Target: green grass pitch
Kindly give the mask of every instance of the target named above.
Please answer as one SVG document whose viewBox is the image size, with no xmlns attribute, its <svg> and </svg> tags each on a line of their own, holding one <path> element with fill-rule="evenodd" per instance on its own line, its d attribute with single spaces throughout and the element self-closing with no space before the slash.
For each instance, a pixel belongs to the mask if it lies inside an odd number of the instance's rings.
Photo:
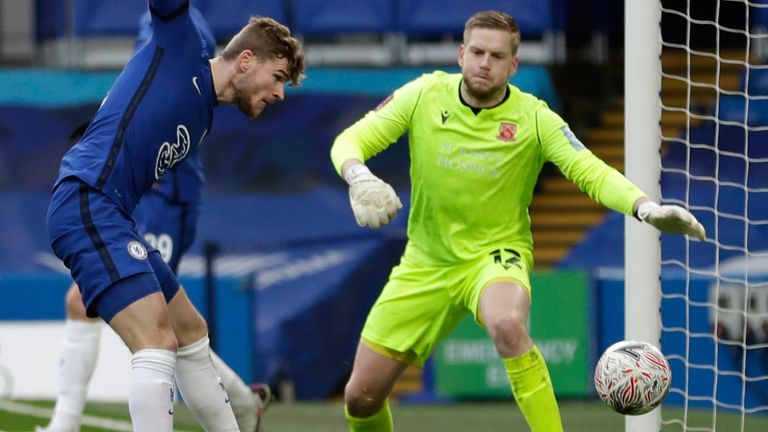
<svg viewBox="0 0 768 432">
<path fill-rule="evenodd" d="M 443 432 L 474 431 L 510 432 L 528 430 L 522 416 L 513 403 L 492 401 L 433 405 L 394 405 L 392 409 L 397 431 L 439 431 Z M 266 416 L 264 432 L 337 432 L 346 430 L 341 402 L 285 403 L 276 402 L 271 406 Z M 595 400 L 566 400 L 561 403 L 561 412 L 566 430 L 570 432 L 620 432 L 624 430 L 624 417 L 612 412 L 600 402 Z M 0 401 L 0 432 L 33 431 L 35 426 L 47 423 L 46 413 L 50 413 L 52 401 L 12 401 L 10 410 L 8 401 Z M 742 418 L 739 414 L 718 414 L 714 421 L 709 411 L 689 411 L 688 416 L 688 425 L 701 427 L 705 430 L 756 432 L 768 430 L 768 416 L 749 415 Z M 128 411 L 125 404 L 89 403 L 85 412 L 93 422 L 102 426 L 83 426 L 81 432 L 100 432 L 112 430 L 130 430 Z M 180 404 L 176 407 L 175 426 L 176 431 L 202 431 L 185 407 Z M 678 424 L 664 425 L 663 431 L 682 431 L 683 427 Z M 665 419 L 675 415 L 681 418 L 682 412 L 665 411 Z M 35 411 L 26 414 L 17 411 Z"/>
</svg>

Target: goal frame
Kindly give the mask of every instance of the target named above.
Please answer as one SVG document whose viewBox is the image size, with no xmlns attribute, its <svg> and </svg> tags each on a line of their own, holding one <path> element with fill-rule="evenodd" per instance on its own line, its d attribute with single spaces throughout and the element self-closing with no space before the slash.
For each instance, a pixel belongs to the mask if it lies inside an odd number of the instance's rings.
<svg viewBox="0 0 768 432">
<path fill-rule="evenodd" d="M 624 118 L 625 172 L 626 177 L 648 194 L 649 199 L 659 202 L 660 198 L 660 183 L 661 163 L 660 156 L 661 134 L 660 126 L 661 106 L 661 37 L 660 33 L 661 7 L 660 0 L 625 0 L 624 92 L 625 96 Z M 627 218 L 625 225 L 625 299 L 624 303 L 625 319 L 625 339 L 645 340 L 659 347 L 661 334 L 660 237 L 658 232 L 646 224 Z M 625 416 L 625 432 L 652 432 L 661 430 L 661 413 L 659 408 L 642 416 Z"/>
</svg>

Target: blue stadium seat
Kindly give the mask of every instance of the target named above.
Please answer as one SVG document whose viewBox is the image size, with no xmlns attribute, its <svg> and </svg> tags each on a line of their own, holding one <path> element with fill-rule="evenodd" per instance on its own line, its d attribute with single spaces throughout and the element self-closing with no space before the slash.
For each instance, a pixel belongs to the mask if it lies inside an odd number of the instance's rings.
<svg viewBox="0 0 768 432">
<path fill-rule="evenodd" d="M 224 1 L 212 0 L 192 0 L 193 4 L 201 11 L 210 25 L 215 37 L 219 43 L 225 43 L 244 26 L 252 15 L 268 16 L 286 25 L 291 25 L 287 21 L 287 14 L 285 0 L 228 0 Z"/>
<path fill-rule="evenodd" d="M 752 27 L 768 28 L 768 0 L 751 0 L 751 6 L 749 9 L 749 15 Z"/>
<path fill-rule="evenodd" d="M 72 15 L 74 22 L 71 29 L 76 36 L 115 36 L 132 37 L 137 35 L 139 18 L 147 9 L 147 1 L 133 0 L 72 0 Z M 268 16 L 288 25 L 285 0 L 229 0 L 225 1 L 205 0 L 192 0 L 192 4 L 198 8 L 207 19 L 218 42 L 225 42 L 241 29 L 251 15 Z M 38 39 L 43 40 L 68 36 L 71 26 L 67 21 L 69 14 L 66 4 L 60 0 L 37 0 L 37 31 Z"/>
<path fill-rule="evenodd" d="M 445 46 L 418 46 L 422 40 L 446 42 L 445 35 L 460 39 L 466 18 L 479 11 L 494 9 L 511 13 L 520 23 L 523 40 L 541 39 L 542 43 L 527 51 L 538 63 L 565 59 L 564 31 L 566 20 L 566 0 L 541 0 L 534 2 L 522 0 L 478 0 L 471 2 L 464 0 L 258 0 L 190 0 L 207 19 L 218 43 L 226 43 L 246 23 L 251 15 L 269 16 L 287 25 L 307 43 L 334 42 L 329 46 L 316 45 L 314 61 L 335 63 L 385 65 L 398 63 L 421 64 L 452 62 L 456 54 Z M 37 40 L 54 42 L 55 61 L 64 62 L 69 66 L 90 64 L 99 68 L 121 63 L 120 54 L 112 52 L 107 56 L 99 56 L 100 45 L 78 44 L 76 55 L 61 53 L 56 40 L 75 36 L 78 43 L 96 37 L 132 38 L 137 34 L 139 17 L 146 9 L 146 2 L 139 0 L 36 0 Z M 337 36 L 360 34 L 365 38 L 350 38 L 353 46 L 340 49 L 338 43 L 346 42 Z M 359 42 L 369 42 L 366 47 Z"/>
<path fill-rule="evenodd" d="M 42 41 L 63 36 L 67 34 L 67 22 L 60 17 L 66 16 L 66 11 L 65 4 L 59 0 L 36 0 L 35 19 L 36 37 L 38 41 Z"/>
<path fill-rule="evenodd" d="M 751 95 L 768 95 L 768 66 L 763 66 L 759 68 L 752 68 L 742 71 L 740 78 L 740 88 L 744 90 Z"/>
<path fill-rule="evenodd" d="M 96 35 L 115 36 L 129 35 L 134 36 L 138 33 L 139 19 L 147 8 L 146 2 L 131 0 L 74 0 L 74 26 L 75 34 L 79 36 L 92 36 Z"/>
<path fill-rule="evenodd" d="M 708 237 L 717 239 L 719 247 L 712 243 L 697 243 L 695 248 L 688 245 L 684 236 L 662 235 L 662 256 L 664 260 L 674 259 L 689 263 L 695 267 L 706 267 L 743 253 L 738 249 L 747 249 L 751 252 L 768 250 L 768 226 L 746 221 L 764 221 L 768 219 L 768 208 L 765 204 L 768 194 L 768 164 L 762 161 L 768 159 L 768 131 L 747 131 L 744 127 L 721 125 L 708 125 L 691 129 L 687 137 L 682 137 L 687 144 L 674 141 L 667 143 L 667 150 L 662 159 L 663 170 L 661 181 L 663 199 L 689 203 L 695 215 L 707 229 Z M 603 266 L 623 267 L 623 215 L 612 213 L 603 224 L 595 228 L 557 265 L 561 268 L 591 268 Z M 699 208 L 717 209 L 717 213 Z"/>
<path fill-rule="evenodd" d="M 53 39 L 68 36 L 72 33 L 76 36 L 113 36 L 136 35 L 139 27 L 138 23 L 140 17 L 147 7 L 146 2 L 131 0 L 72 0 L 71 4 L 57 0 L 37 0 L 36 7 L 36 18 L 37 36 L 39 40 Z"/>
<path fill-rule="evenodd" d="M 252 14 L 269 16 L 292 27 L 297 34 L 329 35 L 353 32 L 382 33 L 402 31 L 411 36 L 428 35 L 461 34 L 465 20 L 475 12 L 493 9 L 505 11 L 515 16 L 521 26 L 523 38 L 533 38 L 552 31 L 562 30 L 565 24 L 564 0 L 543 0 L 532 2 L 521 0 L 478 0 L 471 2 L 460 0 L 293 0 L 289 11 L 287 0 L 192 0 L 192 3 L 206 16 L 218 41 L 225 41 L 237 32 Z M 70 31 L 79 36 L 134 36 L 138 29 L 137 21 L 146 8 L 146 2 L 137 0 L 72 0 L 70 16 L 68 5 L 60 0 L 37 0 L 37 32 L 40 39 L 68 36 Z M 73 20 L 72 26 L 66 21 L 69 15 Z"/>
<path fill-rule="evenodd" d="M 719 103 L 719 112 L 718 117 L 720 120 L 733 121 L 743 123 L 745 122 L 745 110 L 747 109 L 747 100 L 745 97 L 733 95 L 721 95 Z M 749 99 L 748 115 L 746 118 L 746 123 L 750 126 L 764 126 L 768 125 L 768 99 Z"/>
<path fill-rule="evenodd" d="M 532 2 L 527 0 L 476 0 L 471 2 L 464 0 L 399 0 L 399 5 L 397 13 L 397 23 L 398 29 L 411 36 L 430 36 L 448 34 L 461 35 L 466 20 L 476 12 L 487 10 L 499 10 L 510 14 L 514 16 L 521 28 L 522 39 L 537 38 L 546 33 L 555 31 L 561 25 L 553 3 L 559 4 L 559 0 L 540 0 Z"/>
<path fill-rule="evenodd" d="M 768 163 L 758 161 L 768 157 L 768 132 L 758 131 L 747 132 L 744 127 L 721 125 L 717 128 L 711 125 L 692 129 L 688 138 L 689 146 L 678 143 L 670 143 L 669 148 L 663 159 L 663 167 L 685 169 L 690 176 L 667 172 L 662 175 L 662 189 L 665 199 L 676 199 L 689 202 L 691 206 L 700 206 L 717 209 L 718 216 L 716 221 L 712 213 L 704 213 L 701 220 L 711 234 L 715 233 L 714 227 L 716 223 L 720 244 L 733 247 L 748 247 L 752 250 L 768 248 L 768 226 L 751 226 L 743 220 L 745 212 L 751 220 L 765 220 L 768 216 L 768 206 L 763 205 L 768 194 L 758 190 L 768 188 Z M 745 244 L 745 230 L 749 232 L 749 243 Z"/>
<path fill-rule="evenodd" d="M 394 30 L 394 0 L 294 0 L 292 11 L 292 24 L 294 32 L 301 35 L 332 35 L 342 33 L 384 33 Z"/>
</svg>

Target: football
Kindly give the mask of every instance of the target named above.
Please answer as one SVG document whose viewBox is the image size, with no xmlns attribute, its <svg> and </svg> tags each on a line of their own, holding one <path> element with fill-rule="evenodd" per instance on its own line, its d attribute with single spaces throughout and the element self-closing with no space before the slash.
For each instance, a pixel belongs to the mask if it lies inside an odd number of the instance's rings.
<svg viewBox="0 0 768 432">
<path fill-rule="evenodd" d="M 638 415 L 646 413 L 657 407 L 668 394 L 671 381 L 671 370 L 668 362 L 662 353 L 652 344 L 642 341 L 625 340 L 613 344 L 602 354 L 597 363 L 594 375 L 594 381 L 595 387 L 600 397 L 610 408 L 619 413 L 627 415 Z"/>
</svg>

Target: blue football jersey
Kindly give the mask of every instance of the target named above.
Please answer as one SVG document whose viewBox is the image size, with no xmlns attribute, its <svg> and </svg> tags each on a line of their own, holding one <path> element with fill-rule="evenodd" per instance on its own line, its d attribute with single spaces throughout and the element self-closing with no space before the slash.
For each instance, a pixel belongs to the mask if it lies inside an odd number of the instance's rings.
<svg viewBox="0 0 768 432">
<path fill-rule="evenodd" d="M 149 0 L 149 6 L 152 17 L 153 33 L 146 45 L 137 51 L 118 77 L 82 138 L 64 155 L 55 187 L 65 178 L 74 176 L 104 193 L 130 214 L 140 199 L 165 173 L 186 158 L 198 156 L 200 143 L 210 129 L 214 108 L 217 104 L 210 68 L 208 51 L 190 14 L 188 0 Z"/>
<path fill-rule="evenodd" d="M 189 9 L 190 17 L 197 27 L 205 47 L 208 52 L 209 59 L 215 57 L 216 44 L 216 40 L 210 25 L 200 11 L 195 7 L 190 5 Z M 148 10 L 140 19 L 139 31 L 135 45 L 136 52 L 148 42 L 152 35 L 152 26 L 151 15 Z"/>
<path fill-rule="evenodd" d="M 204 184 L 204 177 L 200 152 L 190 154 L 183 162 L 178 164 L 159 180 L 153 187 L 153 192 L 162 196 L 171 203 L 198 203 L 202 201 L 202 192 Z M 197 8 L 191 5 L 189 10 L 191 19 L 196 25 L 209 58 L 214 58 L 216 49 L 216 41 L 212 30 L 202 14 Z M 140 28 L 136 43 L 136 51 L 148 43 L 153 33 L 151 15 L 148 10 L 140 19 Z"/>
</svg>

